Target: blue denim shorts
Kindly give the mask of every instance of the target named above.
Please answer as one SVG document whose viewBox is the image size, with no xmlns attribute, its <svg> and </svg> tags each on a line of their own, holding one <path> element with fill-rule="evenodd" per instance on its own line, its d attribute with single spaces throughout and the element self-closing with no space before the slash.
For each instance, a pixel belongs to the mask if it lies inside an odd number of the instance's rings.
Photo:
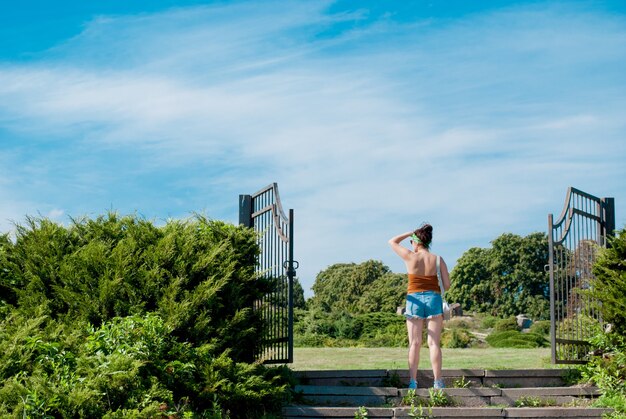
<svg viewBox="0 0 626 419">
<path fill-rule="evenodd" d="M 404 316 L 409 319 L 429 319 L 438 316 L 443 315 L 443 310 L 441 294 L 434 291 L 425 291 L 423 292 L 419 292 L 408 294 L 406 298 L 406 306 Z"/>
</svg>

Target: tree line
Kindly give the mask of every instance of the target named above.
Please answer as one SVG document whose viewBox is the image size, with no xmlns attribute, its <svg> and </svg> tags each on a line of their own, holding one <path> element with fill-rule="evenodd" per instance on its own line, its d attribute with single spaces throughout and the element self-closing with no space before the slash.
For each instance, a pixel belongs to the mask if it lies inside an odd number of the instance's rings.
<svg viewBox="0 0 626 419">
<path fill-rule="evenodd" d="M 544 268 L 548 261 L 548 241 L 545 233 L 534 233 L 524 236 L 506 233 L 493 240 L 490 248 L 474 247 L 465 252 L 458 261 L 451 273 L 451 287 L 447 294 L 447 300 L 461 303 L 464 310 L 481 312 L 504 318 L 513 315 L 524 313 L 538 320 L 547 319 L 549 315 L 549 276 Z M 295 306 L 327 312 L 343 312 L 355 315 L 377 312 L 395 312 L 397 306 L 403 303 L 407 286 L 406 274 L 393 272 L 380 261 L 370 260 L 361 263 L 339 263 L 330 266 L 318 274 L 312 287 L 314 294 L 305 304 L 301 285 L 297 283 L 295 287 Z"/>
<path fill-rule="evenodd" d="M 407 286 L 407 277 L 405 273 L 394 273 L 380 261 L 369 260 L 361 263 L 339 263 L 330 266 L 318 274 L 312 287 L 314 295 L 305 303 L 301 285 L 297 282 L 295 288 L 296 325 L 296 343 L 305 346 L 317 346 L 362 344 L 370 346 L 404 346 L 407 342 L 404 318 L 396 314 L 397 307 L 404 304 Z M 524 314 L 536 320 L 549 320 L 549 276 L 544 267 L 548 262 L 548 241 L 546 233 L 534 233 L 524 236 L 506 233 L 493 240 L 489 248 L 471 248 L 463 254 L 450 274 L 452 286 L 446 295 L 448 302 L 459 302 L 465 312 L 477 312 L 491 317 L 503 319 L 520 314 Z M 469 340 L 468 335 L 463 338 L 457 333 L 454 339 L 444 336 L 444 342 L 451 339 L 451 345 L 465 345 Z"/>
</svg>

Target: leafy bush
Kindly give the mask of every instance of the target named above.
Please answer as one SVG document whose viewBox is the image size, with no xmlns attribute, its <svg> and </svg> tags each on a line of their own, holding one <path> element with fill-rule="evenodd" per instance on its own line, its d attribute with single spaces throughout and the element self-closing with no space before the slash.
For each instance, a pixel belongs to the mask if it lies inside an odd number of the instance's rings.
<svg viewBox="0 0 626 419">
<path fill-rule="evenodd" d="M 0 242 L 0 264 L 3 268 L 0 285 L 7 289 L 7 302 L 24 313 L 34 314 L 39 311 L 63 322 L 85 321 L 97 326 L 114 317 L 121 317 L 155 311 L 171 326 L 174 335 L 196 344 L 212 343 L 218 353 L 232 347 L 232 356 L 239 360 L 252 361 L 254 347 L 263 330 L 263 323 L 259 315 L 251 309 L 253 303 L 270 285 L 254 276 L 254 265 L 258 251 L 254 233 L 248 230 L 201 217 L 186 221 L 171 221 L 161 228 L 135 216 L 121 217 L 113 213 L 93 219 L 74 220 L 68 228 L 44 219 L 28 218 L 25 226 L 17 225 L 15 244 L 8 240 Z"/>
<path fill-rule="evenodd" d="M 492 316 L 487 316 L 485 317 L 484 317 L 481 323 L 482 328 L 486 329 L 490 329 L 495 327 L 496 323 L 500 320 L 496 317 Z"/>
<path fill-rule="evenodd" d="M 171 221 L 161 228 L 135 216 L 122 217 L 112 213 L 94 220 L 80 219 L 65 227 L 44 219 L 28 218 L 25 226 L 17 226 L 15 242 L 3 235 L 0 240 L 0 288 L 4 295 L 0 308 L 0 416 L 45 417 L 176 417 L 199 415 L 254 417 L 277 410 L 290 393 L 287 389 L 289 378 L 285 371 L 250 363 L 265 326 L 258 312 L 251 309 L 255 301 L 272 286 L 271 281 L 255 278 L 254 267 L 258 250 L 254 231 L 199 217 L 184 221 Z"/>
<path fill-rule="evenodd" d="M 408 336 L 406 326 L 404 320 L 400 323 L 391 323 L 374 333 L 371 332 L 360 337 L 359 342 L 361 345 L 369 347 L 404 347 L 408 346 Z M 398 316 L 399 319 L 402 319 Z"/>
<path fill-rule="evenodd" d="M 9 377 L 5 375 L 0 392 L 0 402 L 6 414 L 23 416 L 102 417 L 109 415 L 152 417 L 162 414 L 176 416 L 188 412 L 202 412 L 219 405 L 226 413 L 240 418 L 266 411 L 276 411 L 288 396 L 287 387 L 288 381 L 278 370 L 268 369 L 259 365 L 235 362 L 225 353 L 215 357 L 208 345 L 197 347 L 177 341 L 161 318 L 152 313 L 142 317 L 115 318 L 98 328 L 89 327 L 69 331 L 50 320 L 37 322 L 41 327 L 33 330 L 31 322 L 17 314 L 2 324 L 3 337 L 15 342 L 24 341 L 25 350 L 20 356 L 21 371 Z M 2 361 L 17 357 L 5 354 Z M 33 335 L 24 339 L 26 330 Z"/>
<path fill-rule="evenodd" d="M 511 318 L 504 319 L 497 321 L 494 327 L 495 332 L 510 331 L 518 331 L 521 329 L 518 325 L 517 320 L 515 317 L 509 317 Z"/>
<path fill-rule="evenodd" d="M 509 330 L 507 331 L 496 331 L 487 336 L 486 340 L 492 347 L 501 348 L 528 348 L 545 347 L 550 343 L 542 336 L 534 333 L 523 333 L 513 330 Z"/>
<path fill-rule="evenodd" d="M 394 325 L 404 327 L 404 331 L 406 334 L 406 322 L 405 318 L 394 313 L 388 312 L 377 312 L 375 313 L 367 313 L 355 317 L 355 327 L 361 331 L 361 335 L 369 336 L 377 333 L 381 330 Z"/>
<path fill-rule="evenodd" d="M 583 379 L 596 385 L 601 389 L 602 395 L 597 401 L 596 405 L 615 409 L 616 413 L 620 415 L 626 415 L 626 337 L 613 333 L 606 334 L 601 333 L 594 336 L 590 341 L 593 347 L 596 348 L 595 355 L 591 356 L 589 363 L 580 367 Z"/>
<path fill-rule="evenodd" d="M 581 372 L 584 378 L 598 386 L 602 392 L 602 396 L 595 402 L 598 406 L 614 408 L 615 412 L 608 417 L 626 417 L 626 337 L 626 278 L 626 228 L 616 233 L 615 237 L 609 240 L 610 248 L 599 250 L 599 256 L 593 267 L 594 279 L 589 290 L 582 292 L 588 304 L 599 311 L 603 320 L 611 326 L 611 333 L 606 333 L 602 330 L 597 330 L 595 336 L 589 341 L 594 349 L 590 359 L 589 363 L 581 367 Z"/>
<path fill-rule="evenodd" d="M 323 311 L 318 308 L 311 308 L 306 311 L 297 310 L 294 314 L 294 332 L 295 336 L 304 335 L 321 335 L 329 337 L 337 337 L 337 328 L 335 323 L 341 315 L 337 316 Z"/>
<path fill-rule="evenodd" d="M 299 311 L 295 317 L 294 334 L 294 345 L 302 347 L 338 346 L 342 343 L 349 346 L 384 347 L 393 347 L 409 345 L 404 318 L 393 313 L 382 312 L 357 315 L 351 315 L 345 312 L 326 312 L 314 307 L 306 311 Z"/>
<path fill-rule="evenodd" d="M 473 339 L 472 335 L 465 329 L 454 328 L 444 330 L 441 337 L 441 346 L 447 348 L 464 348 L 469 347 Z"/>
<path fill-rule="evenodd" d="M 538 321 L 533 323 L 529 329 L 531 333 L 533 333 L 544 336 L 549 336 L 550 334 L 551 322 L 546 320 L 541 320 L 543 321 Z"/>
<path fill-rule="evenodd" d="M 616 236 L 608 239 L 610 246 L 605 249 L 600 249 L 597 261 L 593 267 L 594 278 L 591 282 L 589 290 L 582 292 L 589 297 L 588 301 L 600 314 L 604 322 L 612 324 L 614 331 L 619 334 L 626 335 L 626 262 L 626 228 L 616 232 Z"/>
<path fill-rule="evenodd" d="M 453 318 L 448 321 L 445 323 L 446 328 L 453 329 L 470 329 L 472 325 L 470 323 L 468 320 L 460 318 Z"/>
<path fill-rule="evenodd" d="M 294 334 L 294 347 L 317 347 L 334 346 L 328 343 L 332 339 L 329 336 L 321 334 L 306 333 L 304 334 Z"/>
</svg>

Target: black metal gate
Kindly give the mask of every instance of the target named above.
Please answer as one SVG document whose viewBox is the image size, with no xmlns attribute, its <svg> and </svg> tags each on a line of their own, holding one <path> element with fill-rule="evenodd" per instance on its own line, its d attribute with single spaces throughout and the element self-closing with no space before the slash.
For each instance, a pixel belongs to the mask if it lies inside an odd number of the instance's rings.
<svg viewBox="0 0 626 419">
<path fill-rule="evenodd" d="M 614 198 L 599 198 L 571 187 L 568 190 L 564 208 L 556 224 L 551 213 L 548 217 L 551 329 L 552 363 L 569 364 L 585 363 L 590 349 L 588 341 L 597 325 L 601 320 L 599 313 L 586 306 L 578 291 L 588 288 L 590 281 L 593 277 L 592 268 L 599 247 L 605 247 L 607 243 L 607 236 L 613 234 L 615 227 Z"/>
<path fill-rule="evenodd" d="M 261 251 L 256 269 L 257 274 L 273 283 L 272 290 L 255 304 L 255 309 L 259 310 L 267 326 L 265 338 L 260 342 L 256 352 L 256 358 L 267 364 L 274 363 L 293 363 L 293 281 L 298 264 L 293 259 L 293 210 L 289 209 L 289 218 L 284 214 L 279 196 L 277 183 L 273 183 L 251 195 L 239 195 L 239 223 L 252 228 L 257 232 Z"/>
</svg>

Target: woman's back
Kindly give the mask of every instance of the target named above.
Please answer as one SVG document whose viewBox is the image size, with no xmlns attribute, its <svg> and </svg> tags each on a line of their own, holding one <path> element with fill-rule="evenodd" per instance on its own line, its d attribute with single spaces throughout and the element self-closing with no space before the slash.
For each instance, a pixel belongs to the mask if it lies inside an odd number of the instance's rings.
<svg viewBox="0 0 626 419">
<path fill-rule="evenodd" d="M 409 274 L 424 276 L 436 276 L 437 274 L 436 265 L 437 255 L 426 251 L 419 252 L 412 252 L 405 261 L 408 275 Z"/>
</svg>

